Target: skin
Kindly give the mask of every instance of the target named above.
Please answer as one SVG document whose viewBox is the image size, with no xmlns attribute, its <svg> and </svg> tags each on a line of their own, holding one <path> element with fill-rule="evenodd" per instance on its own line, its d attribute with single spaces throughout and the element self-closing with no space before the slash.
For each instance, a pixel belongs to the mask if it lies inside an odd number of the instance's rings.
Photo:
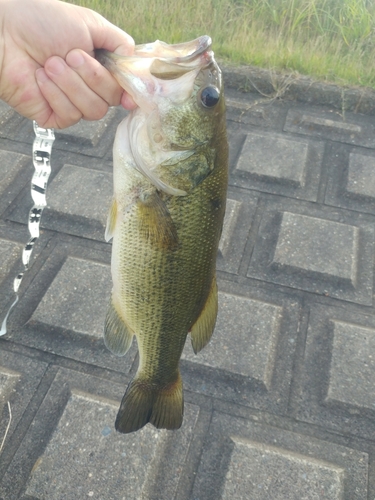
<svg viewBox="0 0 375 500">
<path fill-rule="evenodd" d="M 39 126 L 47 128 L 64 128 L 77 123 L 80 119 L 97 120 L 105 115 L 109 107 L 121 104 L 128 109 L 136 107 L 133 100 L 118 84 L 110 73 L 94 59 L 94 49 L 103 48 L 122 55 L 131 55 L 134 50 L 134 41 L 130 36 L 109 22 L 94 11 L 56 0 L 0 0 L 0 98 L 25 117 L 36 120 Z"/>
</svg>

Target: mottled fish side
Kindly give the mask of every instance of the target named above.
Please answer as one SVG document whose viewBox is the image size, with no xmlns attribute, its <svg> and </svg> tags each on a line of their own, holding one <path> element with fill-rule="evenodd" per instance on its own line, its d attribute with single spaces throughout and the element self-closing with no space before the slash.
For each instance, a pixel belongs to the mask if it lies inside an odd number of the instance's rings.
<svg viewBox="0 0 375 500">
<path fill-rule="evenodd" d="M 216 257 L 224 217 L 228 174 L 228 150 L 225 121 L 225 107 L 220 72 L 207 45 L 204 51 L 200 39 L 199 52 L 192 85 L 183 102 L 173 105 L 173 98 L 152 92 L 146 105 L 120 125 L 114 145 L 115 195 L 108 223 L 108 234 L 113 236 L 112 259 L 113 292 L 105 323 L 105 343 L 112 352 L 122 355 L 128 350 L 135 334 L 139 351 L 139 367 L 123 398 L 116 420 L 116 429 L 125 433 L 136 431 L 149 422 L 158 428 L 176 429 L 181 426 L 183 418 L 183 393 L 179 362 L 187 336 L 190 331 L 193 350 L 198 353 L 209 341 L 214 329 L 217 312 Z M 155 119 L 147 109 L 153 99 L 158 113 L 158 132 L 169 147 L 172 157 L 161 163 L 152 165 L 153 173 L 164 182 L 185 194 L 173 195 L 155 186 L 150 178 L 140 174 L 132 154 L 131 138 L 123 138 L 123 131 L 129 130 L 131 119 L 144 120 L 145 129 L 136 136 L 147 142 L 147 134 L 154 133 L 149 121 Z M 214 84 L 217 92 L 209 106 L 202 105 L 201 91 L 208 86 L 212 89 Z M 192 60 L 190 44 L 188 52 L 190 65 Z M 160 153 L 155 148 L 155 158 Z M 145 143 L 137 145 L 144 149 Z"/>
</svg>

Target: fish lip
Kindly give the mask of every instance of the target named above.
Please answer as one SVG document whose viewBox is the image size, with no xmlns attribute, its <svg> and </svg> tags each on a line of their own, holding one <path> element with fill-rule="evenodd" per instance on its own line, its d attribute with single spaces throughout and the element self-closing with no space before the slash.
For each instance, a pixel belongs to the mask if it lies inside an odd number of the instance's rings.
<svg viewBox="0 0 375 500">
<path fill-rule="evenodd" d="M 206 52 L 210 50 L 212 43 L 211 39 L 208 35 L 204 35 L 196 39 L 185 44 L 179 44 L 178 45 L 182 47 L 184 45 L 186 46 L 191 44 L 191 45 L 195 44 L 197 45 L 194 51 L 190 54 L 183 56 L 178 56 L 174 58 L 168 58 L 168 61 L 174 63 L 178 64 L 191 62 Z"/>
<path fill-rule="evenodd" d="M 155 55 L 143 49 L 147 45 L 137 45 L 135 48 L 134 55 L 128 56 L 122 56 L 108 51 L 104 49 L 99 49 L 95 50 L 95 57 L 102 65 L 108 69 L 117 60 L 129 60 L 132 58 L 148 58 L 153 57 L 170 63 L 179 64 L 186 64 L 192 62 L 201 56 L 206 52 L 210 52 L 212 41 L 208 35 L 204 35 L 196 39 L 188 42 L 172 45 L 165 45 L 168 47 L 178 52 L 182 53 L 182 55 L 172 56 Z M 154 44 L 146 44 L 150 46 Z M 188 54 L 184 54 L 187 50 Z"/>
<path fill-rule="evenodd" d="M 115 54 L 110 52 L 110 51 L 103 49 L 96 49 L 95 52 L 95 57 L 98 62 L 108 69 L 108 63 L 114 60 L 115 58 Z"/>
</svg>

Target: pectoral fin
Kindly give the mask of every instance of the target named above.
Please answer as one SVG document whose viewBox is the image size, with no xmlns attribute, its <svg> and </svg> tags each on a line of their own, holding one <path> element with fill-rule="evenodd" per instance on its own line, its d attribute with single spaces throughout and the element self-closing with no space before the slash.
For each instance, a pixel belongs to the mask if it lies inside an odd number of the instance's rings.
<svg viewBox="0 0 375 500">
<path fill-rule="evenodd" d="M 192 347 L 195 353 L 196 354 L 207 345 L 212 335 L 215 326 L 218 308 L 218 296 L 216 278 L 215 276 L 212 281 L 211 288 L 205 305 L 200 315 L 190 331 Z"/>
<path fill-rule="evenodd" d="M 162 161 L 161 167 L 169 166 L 173 166 L 180 162 L 185 160 L 195 154 L 195 151 L 189 150 L 183 150 L 185 151 L 174 152 L 172 156 L 168 159 L 163 162 Z"/>
<path fill-rule="evenodd" d="M 105 239 L 107 242 L 111 240 L 113 236 L 115 228 L 117 216 L 117 204 L 116 199 L 113 199 L 112 202 L 108 215 L 105 233 Z"/>
<path fill-rule="evenodd" d="M 155 170 L 155 174 L 164 179 L 170 184 L 178 187 L 188 193 L 202 183 L 210 174 L 213 170 L 214 166 L 214 156 L 211 150 L 204 147 L 201 151 L 192 151 L 188 150 L 177 152 L 173 152 L 172 156 L 161 163 Z"/>
<path fill-rule="evenodd" d="M 139 212 L 140 226 L 140 231 L 143 236 L 152 243 L 160 247 L 172 250 L 177 248 L 178 244 L 178 237 L 176 228 L 171 216 L 165 204 L 156 191 L 154 193 L 145 196 L 137 202 Z"/>
<path fill-rule="evenodd" d="M 125 355 L 131 345 L 134 334 L 127 326 L 116 310 L 113 299 L 112 297 L 108 306 L 105 322 L 104 333 L 104 339 L 106 347 L 113 353 L 116 355 L 121 356 Z"/>
</svg>

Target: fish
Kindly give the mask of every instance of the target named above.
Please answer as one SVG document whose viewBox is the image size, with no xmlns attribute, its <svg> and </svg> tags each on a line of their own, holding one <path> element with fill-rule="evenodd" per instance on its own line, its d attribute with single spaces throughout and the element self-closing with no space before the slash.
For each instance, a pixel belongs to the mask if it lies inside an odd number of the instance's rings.
<svg viewBox="0 0 375 500">
<path fill-rule="evenodd" d="M 134 432 L 149 423 L 159 429 L 175 430 L 182 426 L 184 411 L 183 389 L 179 363 L 188 334 L 196 354 L 210 341 L 215 325 L 218 308 L 218 294 L 216 278 L 216 258 L 224 219 L 228 178 L 228 145 L 226 129 L 224 90 L 221 71 L 215 60 L 210 36 L 202 36 L 190 42 L 171 45 L 160 41 L 136 46 L 133 56 L 122 56 L 102 50 L 96 54 L 97 59 L 132 97 L 138 106 L 118 126 L 113 147 L 114 194 L 107 222 L 105 238 L 112 241 L 111 268 L 113 287 L 104 325 L 104 340 L 107 347 L 114 355 L 122 356 L 128 351 L 135 335 L 139 354 L 138 369 L 121 402 L 115 423 L 116 430 L 122 433 Z"/>
</svg>

